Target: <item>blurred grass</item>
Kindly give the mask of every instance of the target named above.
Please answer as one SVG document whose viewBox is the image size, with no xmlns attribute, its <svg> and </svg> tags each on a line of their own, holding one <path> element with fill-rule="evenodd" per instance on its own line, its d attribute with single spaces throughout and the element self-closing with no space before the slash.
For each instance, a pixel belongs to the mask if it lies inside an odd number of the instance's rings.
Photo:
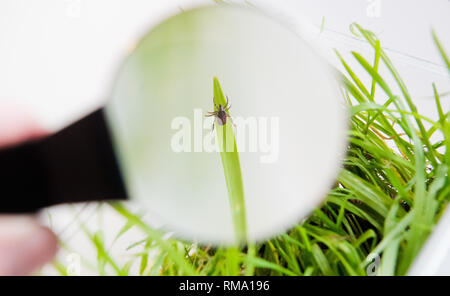
<svg viewBox="0 0 450 296">
<path fill-rule="evenodd" d="M 92 234 L 83 228 L 97 250 L 99 274 L 105 274 L 107 265 L 110 274 L 124 275 L 129 274 L 131 264 L 139 264 L 139 275 L 365 275 L 369 274 L 386 275 L 405 275 L 447 205 L 450 195 L 450 181 L 448 172 L 450 167 L 450 111 L 442 109 L 440 93 L 436 85 L 430 86 L 439 116 L 435 120 L 420 115 L 402 78 L 382 48 L 380 42 L 374 34 L 354 24 L 351 29 L 373 47 L 374 60 L 370 62 L 360 54 L 352 52 L 353 57 L 372 78 L 366 86 L 360 79 L 338 52 L 337 54 L 347 73 L 338 73 L 351 116 L 348 149 L 343 168 L 337 178 L 335 187 L 331 189 L 323 206 L 317 209 L 308 219 L 270 241 L 242 248 L 215 248 L 188 243 L 169 238 L 163 233 L 150 227 L 122 204 L 112 204 L 113 208 L 127 220 L 116 238 L 120 237 L 132 227 L 138 227 L 147 235 L 144 240 L 132 244 L 127 250 L 134 258 L 121 267 L 109 254 L 100 232 Z M 382 65 L 386 67 L 394 79 L 395 85 L 389 85 L 377 70 Z M 449 59 L 437 37 L 433 32 L 436 45 L 450 71 Z M 385 97 L 384 103 L 375 103 L 375 90 L 383 91 L 376 97 Z M 57 267 L 64 275 L 64 268 L 58 263 Z M 435 134 L 440 134 L 435 141 L 430 140 Z M 135 252 L 136 246 L 141 246 L 142 250 Z"/>
</svg>

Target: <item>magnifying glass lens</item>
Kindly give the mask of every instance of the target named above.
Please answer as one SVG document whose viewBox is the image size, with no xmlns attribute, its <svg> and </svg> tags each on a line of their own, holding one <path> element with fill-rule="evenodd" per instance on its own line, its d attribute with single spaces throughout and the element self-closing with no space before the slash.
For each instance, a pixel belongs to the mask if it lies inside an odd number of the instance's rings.
<svg viewBox="0 0 450 296">
<path fill-rule="evenodd" d="M 211 129 L 221 127 L 216 114 L 206 118 L 207 113 L 221 109 L 213 103 L 213 76 L 217 78 L 229 102 L 228 111 L 232 121 L 239 155 L 245 199 L 246 222 L 248 239 L 255 241 L 266 239 L 288 229 L 307 215 L 325 198 L 338 169 L 340 156 L 344 149 L 345 118 L 338 88 L 329 68 L 318 56 L 313 48 L 287 27 L 268 17 L 249 9 L 230 7 L 205 7 L 181 13 L 160 24 L 148 33 L 125 62 L 118 75 L 106 112 L 119 157 L 123 176 L 130 196 L 148 208 L 148 216 L 155 224 L 175 233 L 177 237 L 208 243 L 227 244 L 236 242 L 226 178 L 217 145 L 216 131 Z"/>
</svg>

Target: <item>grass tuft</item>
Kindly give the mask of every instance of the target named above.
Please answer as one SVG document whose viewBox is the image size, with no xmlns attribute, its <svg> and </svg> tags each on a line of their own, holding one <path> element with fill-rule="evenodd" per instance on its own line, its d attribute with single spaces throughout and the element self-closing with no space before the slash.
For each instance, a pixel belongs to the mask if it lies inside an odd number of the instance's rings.
<svg viewBox="0 0 450 296">
<path fill-rule="evenodd" d="M 351 113 L 348 148 L 343 167 L 337 178 L 335 187 L 329 192 L 325 203 L 307 219 L 274 239 L 255 245 L 249 245 L 245 249 L 202 246 L 167 238 L 164 234 L 150 227 L 122 204 L 112 204 L 113 208 L 127 220 L 119 236 L 132 227 L 138 227 L 146 234 L 144 251 L 134 256 L 142 275 L 373 275 L 405 275 L 433 228 L 444 211 L 450 198 L 450 111 L 443 110 L 437 85 L 430 86 L 439 116 L 436 120 L 420 115 L 404 82 L 375 35 L 354 23 L 350 28 L 357 38 L 362 38 L 372 46 L 375 58 L 372 63 L 359 53 L 351 53 L 354 59 L 372 79 L 366 86 L 358 77 L 358 72 L 350 67 L 338 52 L 338 59 L 343 65 L 346 73 L 340 73 L 343 91 Z M 238 239 L 246 238 L 244 198 L 238 154 L 221 154 L 231 205 L 242 205 L 242 211 L 234 211 L 233 218 Z M 100 234 L 86 233 L 98 251 L 101 274 L 106 272 L 106 265 L 112 274 L 128 274 L 131 261 L 120 267 L 109 255 Z M 218 80 L 214 79 L 215 103 L 225 105 L 225 99 Z M 450 71 L 449 59 L 437 37 L 433 32 L 436 45 Z M 378 72 L 381 66 L 387 68 L 394 81 L 392 85 Z M 233 133 L 232 125 L 227 124 L 221 132 L 217 129 L 219 140 L 226 133 Z M 375 92 L 378 88 L 382 91 L 376 97 L 385 99 L 381 102 L 375 102 Z M 152 252 L 156 252 L 156 256 L 148 256 Z M 58 262 L 58 270 L 64 270 Z"/>
</svg>

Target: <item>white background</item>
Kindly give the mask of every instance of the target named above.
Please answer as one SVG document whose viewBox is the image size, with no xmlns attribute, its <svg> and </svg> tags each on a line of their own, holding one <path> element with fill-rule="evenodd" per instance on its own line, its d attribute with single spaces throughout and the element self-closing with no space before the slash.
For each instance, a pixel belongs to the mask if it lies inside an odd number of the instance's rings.
<svg viewBox="0 0 450 296">
<path fill-rule="evenodd" d="M 212 1 L 154 0 L 43 0 L 39 1 L 23 0 L 1 0 L 0 5 L 0 101 L 8 101 L 23 105 L 49 129 L 55 131 L 105 103 L 107 99 L 111 82 L 123 57 L 127 55 L 145 31 L 167 14 L 177 10 L 190 7 L 194 3 L 208 3 Z M 431 38 L 431 27 L 435 29 L 444 46 L 450 51 L 450 2 L 446 0 L 423 1 L 401 0 L 307 0 L 276 0 L 267 2 L 279 9 L 287 12 L 289 16 L 307 23 L 311 37 L 321 43 L 324 50 L 332 56 L 331 48 L 337 48 L 357 71 L 358 76 L 364 72 L 350 59 L 349 50 L 359 51 L 370 60 L 371 54 L 368 44 L 353 37 L 348 27 L 352 22 L 356 22 L 378 34 L 383 46 L 403 77 L 418 107 L 423 113 L 432 117 L 436 116 L 430 83 L 435 81 L 440 92 L 450 92 L 450 80 Z M 68 245 L 83 256 L 91 257 L 95 263 L 95 254 L 89 243 L 74 222 L 71 207 L 61 207 L 51 210 L 53 227 L 57 233 L 62 233 Z M 123 222 L 109 210 L 103 212 L 104 229 L 107 241 L 112 239 Z M 449 245 L 442 248 L 432 268 L 427 269 L 429 273 L 439 273 L 450 274 L 450 269 L 445 268 L 450 262 L 450 258 L 445 259 Z M 80 220 L 87 221 L 92 229 L 99 227 L 95 207 L 91 205 L 82 212 Z M 119 254 L 123 253 L 126 246 L 139 239 L 140 233 L 133 231 L 113 248 Z M 430 246 L 424 262 L 428 262 L 435 251 Z M 449 109 L 449 100 L 444 100 L 444 108 Z M 415 273 L 420 273 L 427 268 L 415 268 Z M 66 264 L 66 256 L 60 255 L 61 260 Z M 323 21 L 324 31 L 318 34 Z M 88 270 L 82 269 L 81 274 L 89 274 Z M 52 273 L 51 268 L 47 268 L 44 273 Z M 262 1 L 249 1 L 256 5 Z"/>
</svg>

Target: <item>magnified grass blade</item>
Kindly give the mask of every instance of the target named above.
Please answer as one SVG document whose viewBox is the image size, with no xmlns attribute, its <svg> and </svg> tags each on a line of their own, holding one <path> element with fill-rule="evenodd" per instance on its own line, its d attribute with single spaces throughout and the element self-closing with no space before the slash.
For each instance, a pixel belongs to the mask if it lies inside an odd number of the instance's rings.
<svg viewBox="0 0 450 296">
<path fill-rule="evenodd" d="M 236 240 L 237 244 L 244 244 L 247 240 L 247 228 L 244 190 L 239 155 L 237 148 L 232 120 L 229 117 L 225 124 L 221 125 L 217 119 L 215 123 L 216 128 L 220 154 L 222 162 L 228 193 Z M 214 111 L 218 111 L 219 106 L 225 107 L 227 104 L 227 100 L 217 77 L 213 77 L 214 95 Z M 229 115 L 229 111 L 227 110 L 227 114 Z"/>
</svg>

